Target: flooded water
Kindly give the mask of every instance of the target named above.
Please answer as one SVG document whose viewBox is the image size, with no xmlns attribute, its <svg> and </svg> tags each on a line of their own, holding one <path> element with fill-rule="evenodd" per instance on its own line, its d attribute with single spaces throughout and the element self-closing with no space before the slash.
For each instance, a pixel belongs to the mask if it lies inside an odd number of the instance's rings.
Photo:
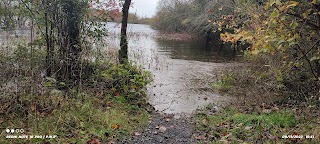
<svg viewBox="0 0 320 144">
<path fill-rule="evenodd" d="M 235 62 L 236 56 L 233 50 L 223 47 L 223 45 L 217 45 L 210 48 L 206 47 L 203 42 L 193 41 L 194 40 L 185 41 L 171 40 L 170 37 L 163 39 L 163 35 L 157 31 L 152 29 L 148 25 L 134 24 L 128 24 L 128 30 L 129 58 L 132 63 L 140 66 L 146 70 L 151 71 L 154 77 L 154 81 L 148 87 L 148 92 L 149 102 L 160 112 L 172 114 L 190 114 L 199 108 L 203 108 L 210 103 L 214 103 L 218 105 L 223 104 L 229 101 L 229 98 L 225 96 L 221 96 L 213 92 L 210 85 L 215 79 L 217 74 L 224 68 L 238 66 L 240 64 Z M 108 45 L 107 50 L 114 51 L 110 53 L 110 58 L 117 59 L 114 55 L 117 51 L 119 47 L 120 37 L 120 24 L 112 23 L 107 23 L 106 25 L 109 35 L 106 39 L 109 44 Z M 20 30 L 2 34 L 0 38 L 2 46 L 9 45 L 17 38 L 29 39 L 30 34 L 28 30 Z"/>
<path fill-rule="evenodd" d="M 212 48 L 206 48 L 204 44 L 194 41 L 188 41 L 166 40 L 158 38 L 159 32 L 150 28 L 150 26 L 137 24 L 128 24 L 129 46 L 129 59 L 134 63 L 142 66 L 143 68 L 152 72 L 154 76 L 154 82 L 148 86 L 149 101 L 158 111 L 166 113 L 181 114 L 181 113 L 190 114 L 199 108 L 203 108 L 210 103 L 214 103 L 218 105 L 228 101 L 227 97 L 216 94 L 211 90 L 210 83 L 213 82 L 218 71 L 222 68 L 238 66 L 239 64 L 234 62 L 235 56 L 234 52 L 218 45 Z M 113 23 L 109 23 L 107 24 L 110 34 L 109 43 L 109 47 L 119 47 L 119 39 L 120 25 Z"/>
</svg>

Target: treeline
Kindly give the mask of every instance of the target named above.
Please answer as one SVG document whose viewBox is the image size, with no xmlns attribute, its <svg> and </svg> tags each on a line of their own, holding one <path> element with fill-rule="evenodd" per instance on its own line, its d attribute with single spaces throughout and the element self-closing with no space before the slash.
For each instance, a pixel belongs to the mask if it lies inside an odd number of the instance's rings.
<svg viewBox="0 0 320 144">
<path fill-rule="evenodd" d="M 89 12 L 89 15 L 94 17 L 96 19 L 93 21 L 102 21 L 115 22 L 120 23 L 122 19 L 121 20 L 122 13 L 119 9 L 107 10 L 102 10 L 91 8 Z M 128 23 L 137 24 L 149 24 L 151 20 L 151 18 L 143 17 L 138 16 L 136 13 L 129 13 L 128 16 Z"/>
<path fill-rule="evenodd" d="M 154 28 L 164 31 L 173 32 L 187 32 L 199 36 L 203 36 L 210 32 L 214 29 L 218 29 L 217 25 L 213 24 L 212 21 L 220 19 L 224 15 L 229 15 L 233 13 L 232 2 L 231 0 L 219 1 L 221 0 L 161 0 L 158 5 L 157 11 L 156 15 L 151 23 Z"/>
<path fill-rule="evenodd" d="M 275 83 L 276 87 L 292 94 L 287 95 L 301 97 L 311 97 L 315 100 L 319 97 L 320 77 L 320 0 L 294 1 L 290 0 L 272 0 L 268 1 L 260 0 L 160 0 L 156 16 L 152 22 L 152 26 L 160 30 L 172 32 L 187 32 L 196 36 L 215 35 L 225 42 L 232 43 L 235 45 L 242 43 L 250 44 L 244 54 L 255 62 L 259 61 L 258 65 L 265 70 L 263 75 L 267 77 Z"/>
</svg>

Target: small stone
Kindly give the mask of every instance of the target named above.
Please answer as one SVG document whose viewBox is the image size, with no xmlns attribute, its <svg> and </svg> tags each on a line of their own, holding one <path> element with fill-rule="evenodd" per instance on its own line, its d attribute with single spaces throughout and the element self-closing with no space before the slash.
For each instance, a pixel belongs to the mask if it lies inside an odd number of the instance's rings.
<svg viewBox="0 0 320 144">
<path fill-rule="evenodd" d="M 164 138 L 160 136 L 158 136 L 155 138 L 157 142 L 161 143 L 164 142 Z"/>
<path fill-rule="evenodd" d="M 136 136 L 140 136 L 142 134 L 138 132 L 135 132 L 134 135 Z"/>
<path fill-rule="evenodd" d="M 263 108 L 262 113 L 267 113 L 265 114 L 271 113 L 272 110 L 270 109 L 264 109 Z"/>
<path fill-rule="evenodd" d="M 167 130 L 167 128 L 163 126 L 160 126 L 159 131 L 163 133 Z"/>
<path fill-rule="evenodd" d="M 189 138 L 193 135 L 188 131 L 184 131 L 183 133 L 183 137 L 185 138 Z"/>
<path fill-rule="evenodd" d="M 171 138 L 170 137 L 170 136 L 166 134 L 162 135 L 167 139 Z"/>
</svg>

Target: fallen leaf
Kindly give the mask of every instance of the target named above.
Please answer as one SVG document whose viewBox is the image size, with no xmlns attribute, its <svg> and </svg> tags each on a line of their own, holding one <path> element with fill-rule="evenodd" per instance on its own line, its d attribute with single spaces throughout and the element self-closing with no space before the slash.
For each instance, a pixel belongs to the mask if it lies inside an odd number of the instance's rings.
<svg viewBox="0 0 320 144">
<path fill-rule="evenodd" d="M 231 136 L 233 134 L 229 133 L 225 135 L 224 133 L 224 137 L 227 138 Z"/>
<path fill-rule="evenodd" d="M 114 142 L 113 141 L 109 141 L 109 142 L 106 143 L 108 144 L 114 144 Z"/>
<path fill-rule="evenodd" d="M 247 126 L 243 129 L 248 130 L 249 130 L 253 128 L 253 126 Z"/>
<path fill-rule="evenodd" d="M 111 125 L 111 128 L 115 130 L 115 129 L 119 129 L 120 126 L 116 124 L 112 124 L 114 125 Z"/>
<path fill-rule="evenodd" d="M 242 123 L 241 123 L 236 126 L 240 127 L 244 124 Z"/>
<path fill-rule="evenodd" d="M 115 96 L 119 97 L 120 95 L 121 94 L 117 92 L 116 91 Z"/>
<path fill-rule="evenodd" d="M 203 119 L 202 122 L 203 125 L 207 126 L 208 124 L 207 120 L 205 119 Z"/>
<path fill-rule="evenodd" d="M 196 135 L 195 139 L 200 140 L 205 140 L 207 138 L 205 136 L 201 135 L 197 136 Z"/>
<path fill-rule="evenodd" d="M 88 141 L 87 140 L 87 144 L 101 144 L 100 140 L 95 138 L 92 139 Z"/>
</svg>

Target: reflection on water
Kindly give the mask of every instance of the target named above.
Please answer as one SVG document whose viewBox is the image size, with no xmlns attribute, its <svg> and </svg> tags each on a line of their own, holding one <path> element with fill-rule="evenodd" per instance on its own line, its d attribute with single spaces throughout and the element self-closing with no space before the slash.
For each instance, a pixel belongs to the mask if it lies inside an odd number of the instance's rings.
<svg viewBox="0 0 320 144">
<path fill-rule="evenodd" d="M 207 62 L 224 62 L 233 61 L 235 60 L 236 52 L 232 49 L 231 48 L 226 46 L 221 43 L 219 43 L 212 45 L 208 46 L 202 41 L 173 41 L 160 39 L 156 39 L 159 49 L 159 51 L 165 53 L 171 57 L 172 59 L 176 59 L 193 60 Z"/>
<path fill-rule="evenodd" d="M 151 29 L 149 25 L 129 24 L 128 29 L 129 56 L 130 60 L 148 70 L 152 72 L 154 76 L 154 82 L 148 86 L 149 102 L 159 111 L 167 113 L 185 113 L 189 114 L 198 108 L 201 108 L 210 103 L 214 103 L 219 104 L 228 101 L 227 97 L 222 97 L 214 93 L 211 89 L 210 83 L 214 80 L 215 75 L 221 68 L 238 66 L 238 64 L 233 62 L 235 59 L 235 55 L 234 51 L 219 44 L 208 48 L 202 42 L 194 42 L 171 40 L 164 40 L 157 37 L 158 31 Z M 109 47 L 118 47 L 119 45 L 120 25 L 113 23 L 108 23 L 107 25 L 109 29 Z"/>
</svg>

